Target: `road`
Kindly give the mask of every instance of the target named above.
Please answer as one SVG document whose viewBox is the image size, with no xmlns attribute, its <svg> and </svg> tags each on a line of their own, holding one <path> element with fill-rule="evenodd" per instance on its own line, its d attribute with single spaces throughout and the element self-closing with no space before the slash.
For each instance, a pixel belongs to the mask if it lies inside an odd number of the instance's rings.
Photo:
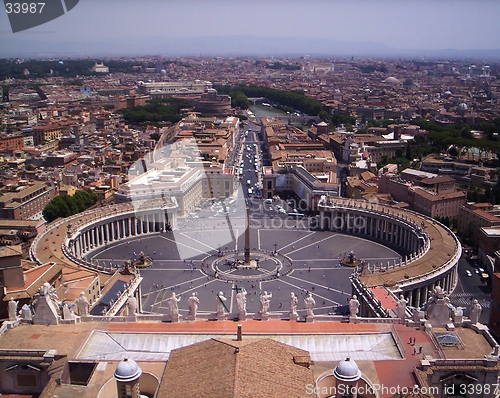
<svg viewBox="0 0 500 398">
<path fill-rule="evenodd" d="M 491 287 L 485 281 L 481 280 L 479 273 L 476 273 L 477 268 L 475 267 L 474 262 L 463 257 L 459 261 L 458 272 L 459 270 L 459 280 L 456 288 L 450 296 L 450 300 L 454 306 L 466 307 L 464 313 L 468 316 L 470 307 L 473 299 L 476 298 L 482 306 L 483 310 L 480 317 L 480 322 L 486 324 L 488 323 L 491 303 Z M 472 276 L 467 276 L 466 271 L 469 270 Z"/>
</svg>

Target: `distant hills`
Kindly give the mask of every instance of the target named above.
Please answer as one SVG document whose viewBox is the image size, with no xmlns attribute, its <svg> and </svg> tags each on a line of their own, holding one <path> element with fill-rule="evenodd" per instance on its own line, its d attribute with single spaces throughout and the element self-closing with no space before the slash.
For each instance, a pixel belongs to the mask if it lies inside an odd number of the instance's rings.
<svg viewBox="0 0 500 398">
<path fill-rule="evenodd" d="M 93 41 L 67 42 L 62 38 L 57 42 L 30 38 L 21 35 L 13 40 L 7 40 L 3 39 L 0 45 L 0 58 L 75 57 L 163 55 L 170 56 L 296 56 L 308 55 L 313 56 L 372 57 L 420 57 L 446 59 L 478 59 L 489 60 L 500 59 L 500 49 L 466 49 L 462 50 L 452 49 L 433 50 L 425 49 L 401 49 L 388 46 L 382 43 L 340 41 L 323 38 L 281 37 L 258 37 L 253 35 L 180 38 L 150 37 L 146 39 L 134 37 L 128 38 L 115 38 Z"/>
</svg>

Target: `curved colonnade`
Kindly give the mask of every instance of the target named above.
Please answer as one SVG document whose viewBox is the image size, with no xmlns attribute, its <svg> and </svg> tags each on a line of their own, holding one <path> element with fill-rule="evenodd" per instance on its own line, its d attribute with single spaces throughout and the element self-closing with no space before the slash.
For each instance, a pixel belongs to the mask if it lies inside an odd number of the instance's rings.
<svg viewBox="0 0 500 398">
<path fill-rule="evenodd" d="M 461 252 L 461 246 L 455 235 L 447 228 L 431 218 L 409 211 L 383 205 L 376 205 L 365 202 L 335 198 L 319 205 L 320 212 L 318 219 L 320 229 L 359 236 L 388 246 L 398 251 L 402 256 L 401 260 L 386 264 L 365 262 L 364 269 L 357 278 L 366 288 L 384 286 L 395 293 L 403 293 L 411 306 L 419 307 L 427 301 L 428 294 L 438 285 L 447 291 L 453 291 L 457 282 L 457 265 Z M 39 264 L 51 262 L 88 268 L 108 273 L 116 271 L 112 267 L 99 264 L 93 264 L 83 259 L 86 253 L 105 247 L 112 242 L 176 228 L 176 206 L 150 202 L 143 208 L 129 202 L 104 207 L 84 212 L 50 224 L 35 240 L 30 249 L 31 258 Z"/>
<path fill-rule="evenodd" d="M 103 248 L 115 241 L 148 234 L 161 232 L 176 228 L 177 216 L 176 206 L 167 206 L 163 203 L 150 202 L 140 207 L 135 204 L 128 202 L 90 210 L 58 221 L 48 226 L 46 230 L 37 236 L 30 249 L 30 257 L 39 264 L 53 262 L 76 266 L 80 266 L 106 273 L 112 273 L 116 270 L 111 266 L 106 266 L 99 264 L 94 264 L 83 259 L 86 254 L 97 249 Z"/>
<path fill-rule="evenodd" d="M 419 308 L 428 300 L 428 295 L 436 286 L 440 286 L 446 291 L 450 292 L 454 290 L 458 279 L 457 265 L 461 255 L 461 245 L 457 237 L 444 225 L 424 215 L 386 205 L 378 205 L 360 201 L 331 198 L 328 202 L 320 203 L 319 225 L 321 229 L 344 233 L 362 237 L 377 242 L 394 249 L 402 255 L 402 260 L 388 264 L 370 264 L 366 261 L 363 272 L 355 278 L 366 288 L 384 286 L 396 294 L 402 293 L 408 301 L 408 305 Z"/>
</svg>

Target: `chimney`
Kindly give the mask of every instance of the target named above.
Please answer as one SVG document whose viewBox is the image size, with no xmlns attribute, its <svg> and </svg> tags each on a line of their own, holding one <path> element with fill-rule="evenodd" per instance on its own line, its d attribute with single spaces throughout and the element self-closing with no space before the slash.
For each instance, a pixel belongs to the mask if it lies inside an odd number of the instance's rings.
<svg viewBox="0 0 500 398">
<path fill-rule="evenodd" d="M 238 324 L 237 329 L 237 338 L 236 340 L 238 341 L 242 341 L 242 325 L 240 324 Z"/>
</svg>

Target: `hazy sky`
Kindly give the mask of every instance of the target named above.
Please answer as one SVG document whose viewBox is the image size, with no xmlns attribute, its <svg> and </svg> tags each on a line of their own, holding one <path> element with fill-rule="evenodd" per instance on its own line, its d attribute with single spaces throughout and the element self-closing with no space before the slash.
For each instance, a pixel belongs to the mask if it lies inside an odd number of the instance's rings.
<svg viewBox="0 0 500 398">
<path fill-rule="evenodd" d="M 76 44 L 91 41 L 99 41 L 102 50 L 106 50 L 106 40 L 136 38 L 165 38 L 252 35 L 259 37 L 285 37 L 329 38 L 339 41 L 352 42 L 369 41 L 403 49 L 500 49 L 500 0 L 256 0 L 250 1 L 230 0 L 80 0 L 79 4 L 64 16 L 29 30 L 13 34 L 10 29 L 7 16 L 3 9 L 0 15 L 0 58 L 3 48 L 33 40 L 56 44 L 60 42 L 72 42 Z"/>
</svg>

